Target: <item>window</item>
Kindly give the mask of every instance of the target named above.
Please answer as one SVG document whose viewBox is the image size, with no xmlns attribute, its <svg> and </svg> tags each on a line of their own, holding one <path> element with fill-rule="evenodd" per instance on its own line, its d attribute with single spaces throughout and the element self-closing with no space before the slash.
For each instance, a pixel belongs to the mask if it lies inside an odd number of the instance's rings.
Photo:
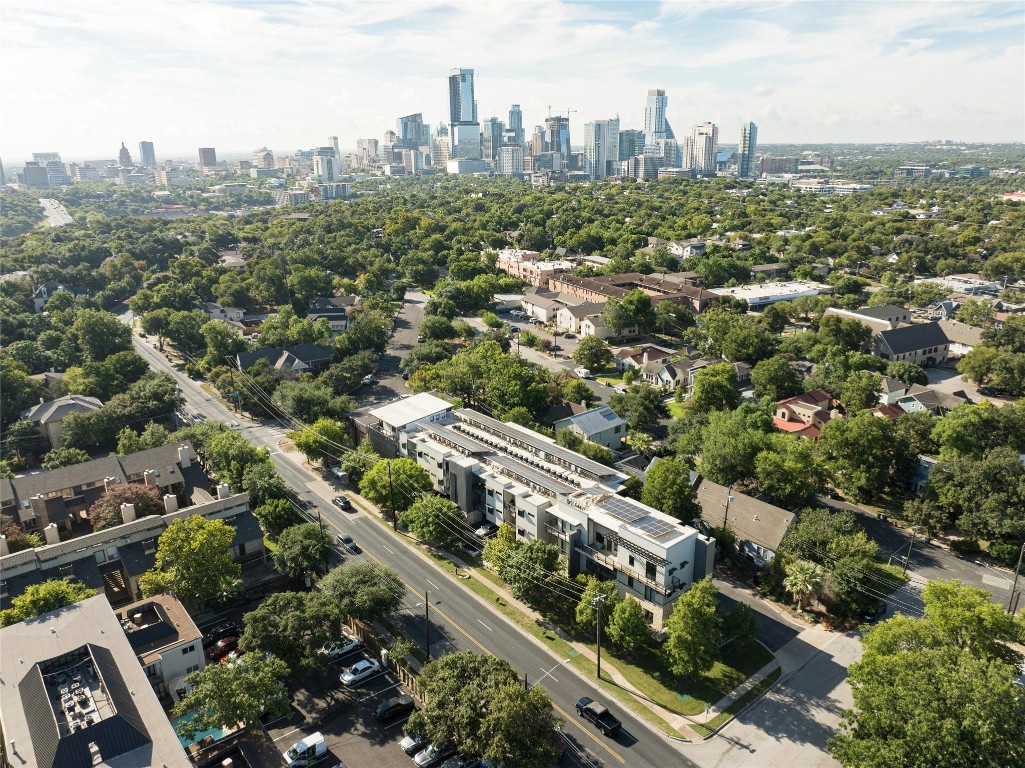
<svg viewBox="0 0 1025 768">
<path fill-rule="evenodd" d="M 622 425 L 616 425 L 614 429 L 614 434 L 620 434 L 622 430 Z"/>
<path fill-rule="evenodd" d="M 74 577 L 73 565 L 64 565 L 59 568 L 59 574 L 62 578 L 66 579 Z"/>
<path fill-rule="evenodd" d="M 628 563 L 631 567 L 635 566 L 635 559 L 633 555 L 629 555 L 628 559 Z"/>
<path fill-rule="evenodd" d="M 244 542 L 238 545 L 238 555 L 243 557 L 246 553 L 246 545 Z"/>
<path fill-rule="evenodd" d="M 186 670 L 186 675 L 196 672 L 198 672 L 200 668 L 198 664 L 197 664 L 189 666 Z"/>
<path fill-rule="evenodd" d="M 645 610 L 644 613 L 645 618 L 649 624 L 652 624 L 653 622 L 654 617 L 652 612 Z"/>
<path fill-rule="evenodd" d="M 106 555 L 103 549 L 99 549 L 94 553 L 94 557 L 97 563 L 100 564 L 104 563 L 106 560 Z"/>
<path fill-rule="evenodd" d="M 650 580 L 655 580 L 657 571 L 655 563 L 647 563 L 646 568 L 646 578 Z"/>
<path fill-rule="evenodd" d="M 519 510 L 518 510 L 517 514 L 519 518 L 525 518 L 525 511 L 521 509 Z"/>
<path fill-rule="evenodd" d="M 119 557 L 118 550 L 116 546 L 112 546 L 107 548 L 106 553 L 107 559 L 110 560 L 118 559 Z"/>
<path fill-rule="evenodd" d="M 522 538 L 526 538 L 526 533 L 524 529 L 518 527 L 517 531 L 517 535 Z"/>
<path fill-rule="evenodd" d="M 600 532 L 595 532 L 595 541 L 598 546 L 604 548 L 605 544 L 604 535 Z"/>
<path fill-rule="evenodd" d="M 195 651 L 195 643 L 190 645 L 182 648 L 182 655 L 186 655 Z"/>
<path fill-rule="evenodd" d="M 627 579 L 627 586 L 631 588 L 635 587 L 634 586 L 634 580 L 632 576 L 628 576 Z"/>
</svg>

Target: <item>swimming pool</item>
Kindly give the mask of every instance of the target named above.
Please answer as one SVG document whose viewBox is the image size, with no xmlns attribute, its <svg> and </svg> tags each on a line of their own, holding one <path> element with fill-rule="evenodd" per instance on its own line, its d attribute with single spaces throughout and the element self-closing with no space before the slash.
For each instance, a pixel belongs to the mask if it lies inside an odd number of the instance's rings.
<svg viewBox="0 0 1025 768">
<path fill-rule="evenodd" d="M 191 745 L 196 743 L 208 736 L 212 736 L 214 741 L 218 741 L 227 735 L 228 731 L 223 728 L 217 728 L 215 729 L 205 730 L 196 732 L 190 740 L 179 735 L 179 740 L 183 748 L 187 748 Z M 194 713 L 189 713 L 172 721 L 172 725 L 177 733 L 177 726 L 181 723 L 190 721 Z"/>
</svg>

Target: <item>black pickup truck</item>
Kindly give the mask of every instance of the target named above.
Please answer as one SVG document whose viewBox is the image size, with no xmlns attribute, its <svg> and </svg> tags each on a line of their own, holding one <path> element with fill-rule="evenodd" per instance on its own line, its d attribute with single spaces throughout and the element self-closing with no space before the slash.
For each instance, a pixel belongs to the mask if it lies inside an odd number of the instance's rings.
<svg viewBox="0 0 1025 768">
<path fill-rule="evenodd" d="M 606 736 L 612 735 L 618 732 L 622 726 L 621 722 L 602 704 L 588 697 L 583 697 L 576 702 L 576 709 L 579 715 L 593 723 Z"/>
</svg>

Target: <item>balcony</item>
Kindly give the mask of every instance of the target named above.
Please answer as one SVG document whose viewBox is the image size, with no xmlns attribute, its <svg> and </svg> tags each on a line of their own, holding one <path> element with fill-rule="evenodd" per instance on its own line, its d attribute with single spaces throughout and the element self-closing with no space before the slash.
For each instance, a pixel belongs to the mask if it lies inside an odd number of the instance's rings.
<svg viewBox="0 0 1025 768">
<path fill-rule="evenodd" d="M 664 597 L 672 595 L 679 585 L 668 587 L 647 577 L 645 573 L 629 566 L 616 559 L 615 554 L 606 550 L 600 549 L 583 544 L 577 544 L 575 549 L 597 563 L 610 570 L 622 573 L 633 578 L 635 581 L 645 585 Z"/>
</svg>

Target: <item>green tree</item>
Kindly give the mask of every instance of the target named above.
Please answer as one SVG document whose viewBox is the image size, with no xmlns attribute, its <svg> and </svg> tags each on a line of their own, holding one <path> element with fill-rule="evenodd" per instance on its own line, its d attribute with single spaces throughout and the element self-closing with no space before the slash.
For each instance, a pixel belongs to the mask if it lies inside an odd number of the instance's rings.
<svg viewBox="0 0 1025 768">
<path fill-rule="evenodd" d="M 852 534 L 860 530 L 853 512 L 849 510 L 836 510 L 824 507 L 809 507 L 802 511 L 797 522 L 787 531 L 781 546 L 781 551 L 796 558 L 823 561 L 831 541 L 839 536 Z"/>
<path fill-rule="evenodd" d="M 611 297 L 605 304 L 601 313 L 602 324 L 618 337 L 622 332 L 634 328 L 636 320 L 629 306 L 617 299 Z"/>
<path fill-rule="evenodd" d="M 699 468 L 702 475 L 713 482 L 728 485 L 755 477 L 755 458 L 766 447 L 768 432 L 772 427 L 771 416 L 749 404 L 744 404 L 734 411 L 714 411 L 708 414 L 708 421 L 701 433 L 701 455 Z"/>
<path fill-rule="evenodd" d="M 327 384 L 314 380 L 301 379 L 282 382 L 276 389 L 271 398 L 274 405 L 292 418 L 301 422 L 308 423 L 324 418 L 343 419 L 354 407 L 354 402 L 347 396 L 336 396 Z"/>
<path fill-rule="evenodd" d="M 757 454 L 754 461 L 754 475 L 767 501 L 786 509 L 794 509 L 810 502 L 823 486 L 823 473 L 812 442 L 782 434 L 767 435 L 766 448 Z"/>
<path fill-rule="evenodd" d="M 246 349 L 246 344 L 245 340 L 236 328 L 221 320 L 211 320 L 201 326 L 201 332 L 206 345 L 206 353 L 200 364 L 207 370 L 224 364 L 226 360 L 233 360 L 238 353 Z"/>
<path fill-rule="evenodd" d="M 83 450 L 76 448 L 63 447 L 50 450 L 43 458 L 42 465 L 44 469 L 51 470 L 69 466 L 85 462 L 90 460 L 90 456 Z"/>
<path fill-rule="evenodd" d="M 326 644 L 339 638 L 342 633 L 342 611 L 331 595 L 324 592 L 280 592 L 268 596 L 255 610 L 243 615 L 244 630 L 238 644 L 249 653 L 270 653 L 282 660 L 292 671 L 307 674 L 327 663 L 327 656 L 319 651 Z"/>
<path fill-rule="evenodd" d="M 135 431 L 129 426 L 124 427 L 118 434 L 117 453 L 121 456 L 163 446 L 173 442 L 177 439 L 161 424 L 156 422 L 149 422 L 141 434 Z"/>
<path fill-rule="evenodd" d="M 52 579 L 39 584 L 31 585 L 21 594 L 11 599 L 9 608 L 0 611 L 0 626 L 4 627 L 19 623 L 64 607 L 96 595 L 96 590 L 88 588 L 79 582 L 70 581 L 63 579 Z"/>
<path fill-rule="evenodd" d="M 44 542 L 43 537 L 34 532 L 26 533 L 12 517 L 7 515 L 0 515 L 0 531 L 6 538 L 9 551 L 13 553 L 36 547 L 43 546 Z"/>
<path fill-rule="evenodd" d="M 542 686 L 535 686 L 526 691 L 519 684 L 509 684 L 500 688 L 488 703 L 475 754 L 480 754 L 494 765 L 500 765 L 504 768 L 531 768 L 556 764 L 559 755 L 557 727 L 560 721 L 555 714 L 547 691 Z"/>
<path fill-rule="evenodd" d="M 633 656 L 651 644 L 652 640 L 651 626 L 645 616 L 643 606 L 635 599 L 628 596 L 613 607 L 607 629 L 608 635 L 612 643 Z"/>
<path fill-rule="evenodd" d="M 376 463 L 363 477 L 360 483 L 360 493 L 378 507 L 389 510 L 393 515 L 404 511 L 410 507 L 419 495 L 434 491 L 433 482 L 429 474 L 412 459 L 400 458 L 396 459 L 384 459 Z"/>
<path fill-rule="evenodd" d="M 321 418 L 297 431 L 289 431 L 286 436 L 295 443 L 296 448 L 306 456 L 308 461 L 330 461 L 341 455 L 348 442 L 348 431 L 344 425 L 339 422 L 329 418 Z"/>
<path fill-rule="evenodd" d="M 398 575 L 393 569 L 367 561 L 352 561 L 331 570 L 319 583 L 323 592 L 336 600 L 343 615 L 366 622 L 378 621 L 394 612 L 400 607 L 404 594 L 404 587 Z"/>
<path fill-rule="evenodd" d="M 131 329 L 120 321 L 118 317 L 106 311 L 93 309 L 81 309 L 75 313 L 75 318 L 70 329 L 87 361 L 100 362 L 117 352 L 131 349 Z"/>
<path fill-rule="evenodd" d="M 73 366 L 67 369 L 62 383 L 69 393 L 95 397 L 103 401 L 107 401 L 114 395 L 124 391 L 126 387 L 125 379 L 110 365 L 104 362 L 87 362 L 80 366 Z"/>
<path fill-rule="evenodd" d="M 535 606 L 547 605 L 552 599 L 551 581 L 558 567 L 559 548 L 536 538 L 517 547 L 509 553 L 500 569 L 500 576 L 510 587 L 516 598 Z"/>
<path fill-rule="evenodd" d="M 709 366 L 697 372 L 695 378 L 693 395 L 688 405 L 692 410 L 704 412 L 715 410 L 721 411 L 735 409 L 740 401 L 735 370 L 732 365 L 723 363 Z"/>
<path fill-rule="evenodd" d="M 419 497 L 405 510 L 399 514 L 399 522 L 416 538 L 425 542 L 441 542 L 458 535 L 464 524 L 465 519 L 459 507 L 447 499 L 433 495 L 424 495 Z"/>
<path fill-rule="evenodd" d="M 169 327 L 172 310 L 165 308 L 161 308 L 146 313 L 141 319 L 141 326 L 144 332 L 148 334 L 157 336 L 159 348 L 163 352 L 163 344 Z"/>
<path fill-rule="evenodd" d="M 323 526 L 317 523 L 306 523 L 288 527 L 280 533 L 276 548 L 272 554 L 272 558 L 275 569 L 292 581 L 299 581 L 326 573 L 333 542 L 330 532 Z"/>
<path fill-rule="evenodd" d="M 178 349 L 190 354 L 197 352 L 203 348 L 202 326 L 209 320 L 207 314 L 199 310 L 178 310 L 169 315 L 165 337 L 175 345 Z"/>
<path fill-rule="evenodd" d="M 419 679 L 426 703 L 424 707 L 413 714 L 407 723 L 407 732 L 419 732 L 438 747 L 454 745 L 474 754 L 484 754 L 490 745 L 486 743 L 482 733 L 484 721 L 494 709 L 499 691 L 510 686 L 522 687 L 516 674 L 509 662 L 493 656 L 465 652 L 448 654 L 425 665 Z"/>
<path fill-rule="evenodd" d="M 747 603 L 736 602 L 725 615 L 723 623 L 723 629 L 724 637 L 737 646 L 746 647 L 754 643 L 762 631 L 755 611 Z"/>
<path fill-rule="evenodd" d="M 1008 644 L 1021 642 L 1025 634 L 1025 622 L 1007 614 L 983 591 L 952 582 L 930 582 L 923 592 L 925 616 L 915 619 L 899 614 L 869 630 L 863 638 L 863 658 L 849 668 L 855 706 L 846 713 L 841 732 L 828 742 L 834 757 L 846 766 L 975 766 L 982 756 L 1000 756 L 993 764 L 1017 764 L 1025 761 L 1025 704 L 1014 683 L 1020 657 Z"/>
<path fill-rule="evenodd" d="M 289 489 L 275 470 L 269 459 L 249 465 L 245 470 L 242 477 L 242 490 L 249 495 L 250 506 L 257 509 L 269 501 L 274 500 L 286 500 L 290 494 Z"/>
<path fill-rule="evenodd" d="M 299 519 L 289 500 L 285 498 L 268 498 L 260 505 L 255 508 L 254 513 L 262 528 L 274 536 L 279 536 L 287 529 L 297 523 Z"/>
<path fill-rule="evenodd" d="M 702 672 L 710 670 L 718 659 L 722 633 L 722 619 L 718 612 L 717 591 L 709 576 L 691 585 L 690 589 L 680 597 L 665 625 L 667 637 L 664 648 L 672 670 L 677 675 L 694 677 Z"/>
<path fill-rule="evenodd" d="M 217 479 L 236 489 L 241 487 L 246 473 L 251 467 L 269 461 L 267 449 L 258 448 L 237 432 L 229 430 L 221 432 L 212 438 L 206 448 L 206 458 L 215 472 Z"/>
<path fill-rule="evenodd" d="M 513 527 L 506 523 L 502 523 L 496 534 L 486 540 L 483 553 L 483 560 L 495 569 L 500 570 L 513 551 L 519 546 Z"/>
<path fill-rule="evenodd" d="M 892 483 L 903 482 L 916 461 L 906 441 L 901 440 L 892 422 L 877 417 L 866 411 L 848 419 L 833 419 L 824 426 L 818 444 L 819 452 L 838 487 L 847 495 L 858 501 L 869 501 L 889 489 Z"/>
<path fill-rule="evenodd" d="M 798 560 L 787 564 L 785 569 L 786 575 L 783 582 L 784 586 L 794 597 L 798 604 L 798 609 L 804 609 L 810 597 L 817 594 L 821 591 L 825 574 L 821 566 L 811 562 L 802 560 Z"/>
<path fill-rule="evenodd" d="M 851 374 L 844 384 L 840 397 L 840 401 L 846 413 L 851 415 L 859 411 L 877 406 L 881 384 L 881 376 L 877 373 L 866 371 L 856 371 Z"/>
<path fill-rule="evenodd" d="M 688 522 L 700 515 L 700 509 L 695 492 L 689 481 L 690 468 L 684 460 L 670 457 L 660 459 L 647 473 L 646 480 L 642 493 L 642 502 L 683 522 Z"/>
<path fill-rule="evenodd" d="M 592 372 L 600 372 L 609 367 L 613 361 L 612 351 L 608 344 L 598 336 L 591 335 L 582 338 L 573 354 L 573 360 L 580 366 Z"/>
<path fill-rule="evenodd" d="M 924 370 L 919 366 L 906 361 L 891 361 L 887 363 L 886 371 L 886 375 L 908 385 L 916 384 L 923 385 L 928 384 L 928 377 Z"/>
<path fill-rule="evenodd" d="M 244 729 L 258 727 L 264 714 L 272 720 L 285 715 L 289 708 L 288 691 L 284 681 L 289 675 L 288 664 L 274 656 L 266 657 L 262 654 L 245 654 L 230 664 L 209 664 L 203 670 L 192 673 L 185 678 L 189 691 L 173 708 L 172 715 L 179 720 L 176 727 L 178 735 L 191 739 L 197 733 L 222 727 L 227 723 L 240 723 Z"/>
<path fill-rule="evenodd" d="M 429 340 L 444 341 L 456 335 L 451 321 L 439 316 L 426 316 L 420 326 L 420 335 Z"/>
<path fill-rule="evenodd" d="M 237 590 L 241 574 L 241 567 L 233 561 L 231 549 L 235 530 L 222 520 L 209 520 L 197 514 L 173 522 L 159 537 L 154 567 L 140 577 L 140 587 L 146 597 L 169 591 L 187 605 L 194 607 L 229 596 Z"/>
<path fill-rule="evenodd" d="M 347 475 L 350 485 L 358 487 L 364 476 L 381 458 L 373 448 L 368 440 L 364 440 L 356 449 L 346 452 L 341 458 L 340 467 Z"/>
<path fill-rule="evenodd" d="M 669 417 L 668 408 L 663 400 L 662 394 L 654 388 L 644 385 L 632 385 L 625 393 L 613 395 L 610 399 L 610 405 L 615 412 L 625 419 L 630 430 L 649 431 L 658 425 L 661 419 Z"/>
<path fill-rule="evenodd" d="M 613 612 L 616 606 L 622 599 L 617 589 L 616 580 L 600 580 L 594 576 L 589 576 L 583 593 L 575 609 L 575 617 L 578 627 L 583 631 L 590 633 L 595 632 L 597 621 L 597 615 L 596 598 L 600 595 L 604 596 L 602 616 L 603 630 L 607 628 Z"/>
<path fill-rule="evenodd" d="M 165 510 L 162 494 L 157 488 L 137 483 L 118 483 L 109 487 L 93 504 L 89 509 L 89 519 L 94 532 L 121 525 L 124 521 L 121 504 L 133 504 L 135 517 L 140 517 L 164 514 Z"/>
<path fill-rule="evenodd" d="M 800 394 L 802 390 L 802 378 L 799 372 L 791 366 L 787 359 L 778 355 L 762 360 L 753 366 L 751 378 L 755 394 L 758 398 L 767 397 L 773 401 L 777 401 Z"/>
</svg>

